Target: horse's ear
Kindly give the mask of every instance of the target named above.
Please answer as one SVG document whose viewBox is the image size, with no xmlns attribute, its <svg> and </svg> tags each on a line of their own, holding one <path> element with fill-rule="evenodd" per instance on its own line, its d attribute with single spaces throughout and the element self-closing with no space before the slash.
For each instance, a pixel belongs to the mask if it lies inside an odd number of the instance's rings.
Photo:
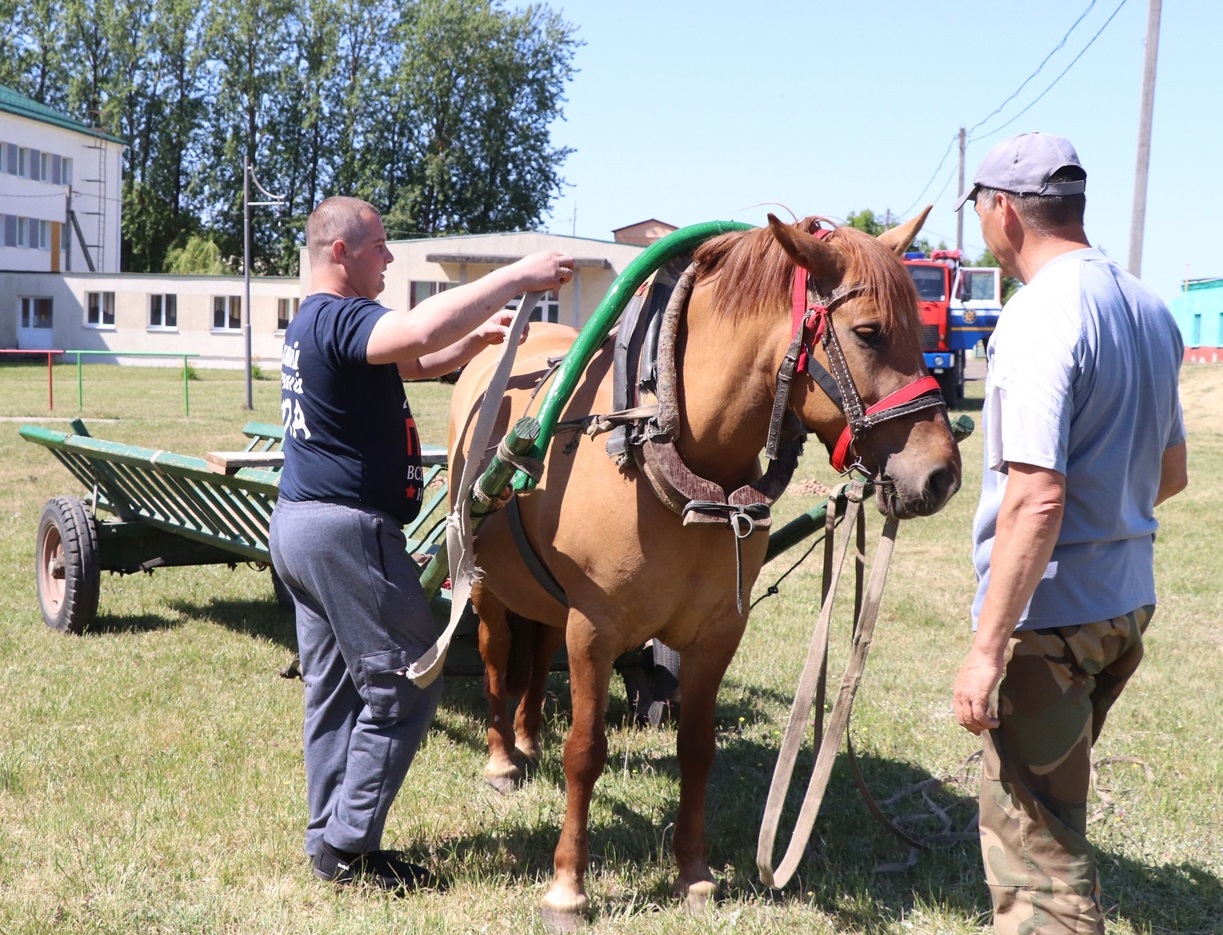
<svg viewBox="0 0 1223 935">
<path fill-rule="evenodd" d="M 903 224 L 888 230 L 879 235 L 877 239 L 885 246 L 902 258 L 923 225 L 933 206 L 928 204 L 925 209 L 916 217 Z"/>
<path fill-rule="evenodd" d="M 805 267 L 818 283 L 827 289 L 843 281 L 846 270 L 841 254 L 812 235 L 780 221 L 770 212 L 768 220 L 771 233 L 787 254 L 795 263 Z"/>
</svg>

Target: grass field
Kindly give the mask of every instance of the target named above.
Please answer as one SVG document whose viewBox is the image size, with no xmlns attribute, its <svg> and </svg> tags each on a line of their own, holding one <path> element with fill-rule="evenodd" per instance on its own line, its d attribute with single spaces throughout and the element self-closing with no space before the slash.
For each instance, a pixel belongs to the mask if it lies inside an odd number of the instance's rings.
<svg viewBox="0 0 1223 935">
<path fill-rule="evenodd" d="M 84 493 L 49 453 L 18 438 L 22 421 L 54 426 L 76 412 L 74 367 L 56 368 L 56 411 L 47 411 L 45 367 L 0 365 L 0 803 L 0 933 L 296 933 L 535 932 L 564 806 L 561 742 L 567 727 L 567 681 L 552 677 L 544 758 L 528 786 L 504 798 L 483 783 L 483 703 L 477 679 L 449 678 L 438 717 L 391 815 L 386 844 L 411 850 L 450 879 L 449 890 L 399 900 L 364 891 L 337 891 L 314 881 L 301 848 L 305 811 L 300 741 L 302 684 L 277 677 L 293 651 L 292 623 L 274 602 L 269 576 L 246 566 L 164 569 L 151 576 L 103 577 L 99 625 L 82 638 L 47 630 L 38 612 L 33 573 L 35 532 L 42 504 L 52 496 Z M 704 917 L 691 917 L 673 901 L 670 826 L 679 792 L 673 728 L 634 730 L 621 691 L 614 688 L 609 720 L 610 757 L 592 806 L 591 933 L 979 933 L 989 906 L 974 842 L 919 856 L 909 869 L 876 872 L 882 865 L 904 863 L 909 853 L 867 815 L 842 759 L 834 773 L 810 852 L 793 884 L 776 894 L 760 887 L 754 865 L 756 835 L 778 743 L 814 620 L 819 562 L 813 556 L 759 604 L 722 690 L 709 814 L 711 861 L 722 883 L 722 902 Z M 1144 665 L 1114 713 L 1096 752 L 1100 766 L 1091 833 L 1100 849 L 1110 933 L 1220 933 L 1223 929 L 1223 596 L 1220 586 L 1223 367 L 1187 367 L 1181 383 L 1190 433 L 1190 489 L 1161 508 L 1157 558 L 1161 597 Z M 973 813 L 975 739 L 954 725 L 949 709 L 950 683 L 970 640 L 969 528 L 979 479 L 980 441 L 965 441 L 966 488 L 942 514 L 904 525 L 852 731 L 869 783 L 892 816 L 932 815 L 920 792 L 900 795 L 930 777 L 946 779 L 929 796 L 961 826 Z M 254 413 L 246 412 L 241 374 L 203 370 L 191 386 L 191 418 L 183 418 L 182 382 L 172 370 L 97 366 L 87 370 L 84 418 L 98 437 L 190 454 L 237 447 L 247 418 L 278 422 L 278 383 L 256 381 Z M 442 440 L 449 387 L 429 383 L 409 388 L 425 441 Z M 802 556 L 794 549 L 764 570 L 756 596 Z M 800 479 L 833 480 L 814 447 L 800 467 Z M 813 505 L 813 499 L 788 495 L 778 506 L 781 520 Z M 832 670 L 839 671 L 848 641 L 842 626 Z"/>
</svg>

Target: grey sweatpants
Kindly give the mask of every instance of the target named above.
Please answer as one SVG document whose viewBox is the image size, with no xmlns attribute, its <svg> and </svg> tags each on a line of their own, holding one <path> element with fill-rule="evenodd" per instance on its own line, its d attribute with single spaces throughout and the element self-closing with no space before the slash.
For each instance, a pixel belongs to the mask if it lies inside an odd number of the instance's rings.
<svg viewBox="0 0 1223 935">
<path fill-rule="evenodd" d="M 399 523 L 387 514 L 346 504 L 281 501 L 276 505 L 270 524 L 270 544 L 274 567 L 296 602 L 296 627 L 305 691 L 304 747 L 309 817 L 305 839 L 306 854 L 317 856 L 324 840 L 335 849 L 363 853 L 379 848 L 388 812 L 435 712 L 443 681 L 439 678 L 423 691 L 399 673 L 431 646 L 438 634 Z"/>
</svg>

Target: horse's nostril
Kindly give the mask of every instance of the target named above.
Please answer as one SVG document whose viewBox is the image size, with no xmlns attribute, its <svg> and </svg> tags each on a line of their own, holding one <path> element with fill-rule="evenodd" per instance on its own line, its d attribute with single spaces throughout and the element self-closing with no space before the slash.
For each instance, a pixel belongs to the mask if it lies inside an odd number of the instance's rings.
<svg viewBox="0 0 1223 935">
<path fill-rule="evenodd" d="M 944 467 L 932 472 L 927 481 L 928 499 L 941 506 L 958 490 L 960 482 L 958 472 L 948 467 Z"/>
</svg>

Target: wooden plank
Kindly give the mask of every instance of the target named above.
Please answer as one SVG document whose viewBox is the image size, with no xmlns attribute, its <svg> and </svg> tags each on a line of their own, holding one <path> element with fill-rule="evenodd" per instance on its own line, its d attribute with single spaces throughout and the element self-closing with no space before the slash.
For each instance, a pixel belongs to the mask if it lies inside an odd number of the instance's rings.
<svg viewBox="0 0 1223 935">
<path fill-rule="evenodd" d="M 232 474 L 242 468 L 249 467 L 269 468 L 282 466 L 284 462 L 284 454 L 280 451 L 215 451 L 208 452 L 205 459 L 211 472 L 225 474 Z"/>
</svg>

